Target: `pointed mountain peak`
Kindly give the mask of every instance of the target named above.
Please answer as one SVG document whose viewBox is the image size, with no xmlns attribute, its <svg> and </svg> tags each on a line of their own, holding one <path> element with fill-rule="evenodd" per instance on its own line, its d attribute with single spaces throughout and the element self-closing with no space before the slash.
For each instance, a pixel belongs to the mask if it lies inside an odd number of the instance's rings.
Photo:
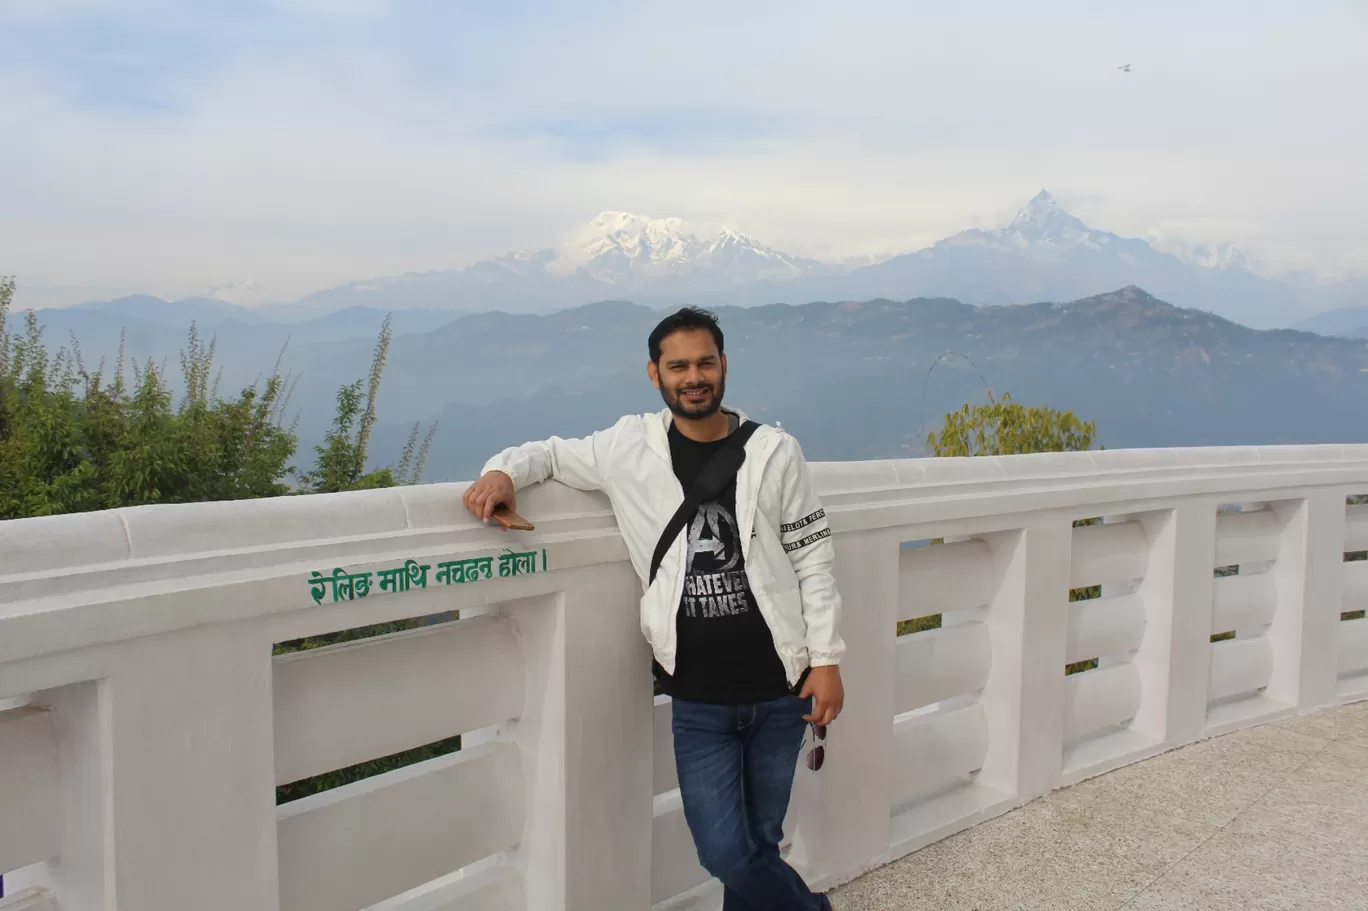
<svg viewBox="0 0 1368 911">
<path fill-rule="evenodd" d="M 254 282 L 249 279 L 241 279 L 212 287 L 202 296 L 206 298 L 244 306 L 254 306 L 265 302 L 265 295 L 262 289 Z"/>
<path fill-rule="evenodd" d="M 1057 214 L 1066 216 L 1070 215 L 1047 190 L 1042 190 L 1030 200 L 1017 214 L 1013 220 L 1012 224 L 1028 221 L 1034 221 L 1039 222 Z"/>
<path fill-rule="evenodd" d="M 1008 235 L 1016 234 L 1029 243 L 1071 239 L 1089 232 L 1087 225 L 1064 209 L 1048 191 L 1042 189 L 1015 217 L 1005 230 Z"/>
<path fill-rule="evenodd" d="M 757 249 L 768 249 L 761 242 L 739 230 L 732 227 L 724 227 L 718 234 L 715 240 L 711 242 L 711 247 L 738 246 Z"/>
</svg>

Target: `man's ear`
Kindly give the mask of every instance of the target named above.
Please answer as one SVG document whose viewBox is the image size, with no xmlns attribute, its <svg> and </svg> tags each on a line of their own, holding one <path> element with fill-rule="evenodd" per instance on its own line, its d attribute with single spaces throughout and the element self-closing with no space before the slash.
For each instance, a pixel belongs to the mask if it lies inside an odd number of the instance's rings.
<svg viewBox="0 0 1368 911">
<path fill-rule="evenodd" d="M 658 390 L 660 389 L 659 369 L 656 362 L 648 361 L 647 368 L 647 375 L 653 386 Z"/>
<path fill-rule="evenodd" d="M 720 355 L 720 363 L 723 377 L 725 378 L 726 376 L 728 365 L 727 357 L 725 353 Z"/>
</svg>

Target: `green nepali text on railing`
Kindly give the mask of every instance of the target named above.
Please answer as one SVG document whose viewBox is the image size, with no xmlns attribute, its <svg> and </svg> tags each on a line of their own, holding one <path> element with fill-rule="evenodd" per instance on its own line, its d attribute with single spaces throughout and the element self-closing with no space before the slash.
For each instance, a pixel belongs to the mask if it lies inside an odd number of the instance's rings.
<svg viewBox="0 0 1368 911">
<path fill-rule="evenodd" d="M 409 591 L 413 587 L 427 589 L 428 571 L 434 567 L 409 558 L 402 566 L 378 570 L 374 572 L 349 573 L 342 567 L 334 568 L 329 576 L 315 569 L 308 580 L 312 600 L 321 605 L 331 586 L 333 602 L 348 601 L 369 596 L 372 586 L 372 576 L 380 591 L 396 593 Z M 433 580 L 435 584 L 464 584 L 494 578 L 494 557 L 487 556 L 437 562 Z M 506 552 L 498 556 L 498 577 L 505 578 L 537 572 L 537 552 Z M 547 570 L 546 553 L 542 550 L 541 571 Z"/>
</svg>

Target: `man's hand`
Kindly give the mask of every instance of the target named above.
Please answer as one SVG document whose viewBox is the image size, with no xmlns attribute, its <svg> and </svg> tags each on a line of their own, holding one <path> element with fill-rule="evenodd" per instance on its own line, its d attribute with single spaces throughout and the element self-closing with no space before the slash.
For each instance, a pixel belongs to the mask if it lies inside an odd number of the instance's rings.
<svg viewBox="0 0 1368 911">
<path fill-rule="evenodd" d="M 485 474 L 478 480 L 469 486 L 463 497 L 464 504 L 469 511 L 487 524 L 498 506 L 503 505 L 516 512 L 516 491 L 512 480 L 508 474 L 498 470 L 494 470 Z"/>
<path fill-rule="evenodd" d="M 803 716 L 805 720 L 820 726 L 829 725 L 838 717 L 843 708 L 844 692 L 839 667 L 835 665 L 812 667 L 799 696 L 804 699 L 815 696 L 812 714 Z"/>
</svg>

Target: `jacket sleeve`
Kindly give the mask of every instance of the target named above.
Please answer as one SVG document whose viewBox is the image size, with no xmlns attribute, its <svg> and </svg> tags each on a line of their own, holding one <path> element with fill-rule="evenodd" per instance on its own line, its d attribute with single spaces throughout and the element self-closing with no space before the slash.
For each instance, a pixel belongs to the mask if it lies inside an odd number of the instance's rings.
<svg viewBox="0 0 1368 911">
<path fill-rule="evenodd" d="M 789 436 L 785 444 L 792 449 L 785 460 L 782 488 L 780 539 L 798 580 L 810 665 L 818 666 L 839 664 L 845 650 L 838 628 L 842 605 L 833 574 L 834 550 L 829 523 L 812 481 L 809 469 L 798 442 Z"/>
<path fill-rule="evenodd" d="M 481 475 L 497 470 L 509 475 L 516 490 L 552 479 L 581 490 L 603 490 L 606 485 L 605 479 L 621 423 L 611 428 L 596 432 L 587 437 L 572 439 L 553 437 L 543 441 L 530 442 L 504 450 L 489 460 L 481 471 Z"/>
</svg>

